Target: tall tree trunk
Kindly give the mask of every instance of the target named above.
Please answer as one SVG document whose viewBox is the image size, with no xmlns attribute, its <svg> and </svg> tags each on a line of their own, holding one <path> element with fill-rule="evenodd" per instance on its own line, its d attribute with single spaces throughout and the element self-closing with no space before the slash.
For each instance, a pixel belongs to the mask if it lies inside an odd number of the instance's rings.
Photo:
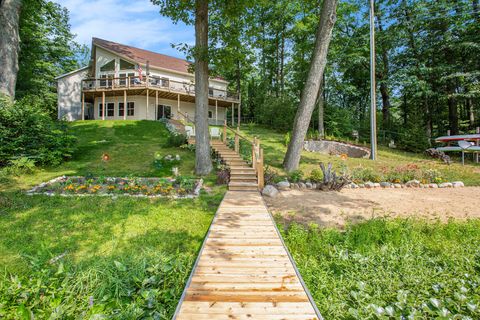
<svg viewBox="0 0 480 320">
<path fill-rule="evenodd" d="M 381 79 L 380 84 L 380 91 L 382 99 L 382 112 L 383 128 L 388 130 L 390 121 L 390 98 L 389 91 L 387 83 L 389 76 L 390 71 L 389 68 L 389 63 L 388 50 L 385 44 L 385 38 L 380 43 L 381 53 L 383 65 L 382 71 L 380 79 Z M 380 35 L 383 35 L 384 31 L 382 22 L 382 18 L 381 13 L 377 17 L 378 26 Z M 378 12 L 380 13 L 380 9 Z"/>
<path fill-rule="evenodd" d="M 458 114 L 457 106 L 455 98 L 449 96 L 448 101 L 449 121 L 450 128 L 452 136 L 453 135 L 455 135 L 459 133 Z"/>
<path fill-rule="evenodd" d="M 195 135 L 196 142 L 195 155 L 195 170 L 197 174 L 202 175 L 210 173 L 212 169 L 212 163 L 210 153 L 210 148 L 208 124 L 208 87 L 209 83 L 208 68 L 208 0 L 196 0 L 195 25 L 195 92 L 196 96 L 195 101 Z"/>
<path fill-rule="evenodd" d="M 21 7 L 21 0 L 1 0 L 0 3 L 0 94 L 4 94 L 14 99 L 15 95 L 15 91 L 18 69 L 19 41 L 19 19 Z"/>
<path fill-rule="evenodd" d="M 321 139 L 323 139 L 325 135 L 324 118 L 324 107 L 325 97 L 324 93 L 325 79 L 325 75 L 321 78 L 321 82 L 319 88 L 317 99 L 318 109 L 318 131 Z"/>
<path fill-rule="evenodd" d="M 332 34 L 332 30 L 336 20 L 336 14 L 337 0 L 324 0 L 322 6 L 319 23 L 316 35 L 315 48 L 313 54 L 307 79 L 302 93 L 301 98 L 294 122 L 292 138 L 289 144 L 287 152 L 284 159 L 283 165 L 287 172 L 290 172 L 297 169 L 300 161 L 302 147 L 315 105 L 320 85 L 325 68 L 328 50 Z"/>
<path fill-rule="evenodd" d="M 281 39 L 280 66 L 280 89 L 282 96 L 284 92 L 285 82 L 284 68 L 285 56 L 285 33 L 286 25 L 283 26 L 283 27 Z"/>
</svg>

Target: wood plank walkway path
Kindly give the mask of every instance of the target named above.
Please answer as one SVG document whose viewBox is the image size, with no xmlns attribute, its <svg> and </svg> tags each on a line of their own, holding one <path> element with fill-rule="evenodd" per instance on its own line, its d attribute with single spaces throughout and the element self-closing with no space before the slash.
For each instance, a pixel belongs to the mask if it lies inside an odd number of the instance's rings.
<svg viewBox="0 0 480 320">
<path fill-rule="evenodd" d="M 285 320 L 305 320 L 322 319 L 320 314 L 307 290 L 295 265 L 283 242 L 274 222 L 258 191 L 228 191 L 216 213 L 173 318 L 179 320 L 191 319 L 200 320 L 234 319 Z"/>
</svg>

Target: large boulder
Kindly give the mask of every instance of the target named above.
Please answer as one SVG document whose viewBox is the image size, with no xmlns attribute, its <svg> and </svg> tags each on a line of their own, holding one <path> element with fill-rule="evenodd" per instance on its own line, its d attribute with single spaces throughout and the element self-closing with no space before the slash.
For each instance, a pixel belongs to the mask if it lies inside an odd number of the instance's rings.
<svg viewBox="0 0 480 320">
<path fill-rule="evenodd" d="M 262 195 L 269 197 L 274 198 L 279 194 L 279 191 L 272 185 L 268 185 L 266 186 L 265 186 L 262 192 Z"/>
<path fill-rule="evenodd" d="M 277 188 L 280 190 L 289 190 L 290 188 L 290 183 L 287 181 L 282 181 L 277 183 Z"/>
</svg>

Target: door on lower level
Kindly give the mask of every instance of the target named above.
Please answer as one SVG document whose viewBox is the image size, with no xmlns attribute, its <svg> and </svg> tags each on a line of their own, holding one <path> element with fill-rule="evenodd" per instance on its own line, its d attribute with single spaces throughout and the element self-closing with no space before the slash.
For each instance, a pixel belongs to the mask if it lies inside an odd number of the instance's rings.
<svg viewBox="0 0 480 320">
<path fill-rule="evenodd" d="M 156 112 L 157 116 L 157 120 L 164 119 L 170 119 L 171 117 L 171 106 L 163 105 L 157 105 L 157 110 Z"/>
</svg>

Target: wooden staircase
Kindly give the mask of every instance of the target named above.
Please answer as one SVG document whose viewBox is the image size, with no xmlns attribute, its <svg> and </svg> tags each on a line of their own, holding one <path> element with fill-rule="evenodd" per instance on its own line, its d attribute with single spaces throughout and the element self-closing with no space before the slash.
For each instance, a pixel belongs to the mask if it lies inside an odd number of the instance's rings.
<svg viewBox="0 0 480 320">
<path fill-rule="evenodd" d="M 229 190 L 236 191 L 258 191 L 259 187 L 256 170 L 248 165 L 246 161 L 242 159 L 240 155 L 233 150 L 227 147 L 223 141 L 218 140 L 214 140 L 210 142 L 213 149 L 230 169 L 230 173 Z"/>
</svg>

